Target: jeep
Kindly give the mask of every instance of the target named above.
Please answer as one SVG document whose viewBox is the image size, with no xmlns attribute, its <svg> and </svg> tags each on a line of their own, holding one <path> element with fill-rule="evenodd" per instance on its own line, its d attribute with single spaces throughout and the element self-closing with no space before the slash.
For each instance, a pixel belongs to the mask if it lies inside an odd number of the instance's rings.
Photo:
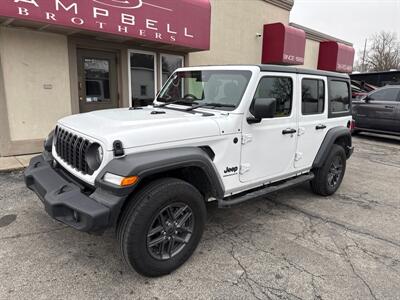
<svg viewBox="0 0 400 300">
<path fill-rule="evenodd" d="M 114 109 L 69 116 L 61 119 L 45 141 L 43 153 L 32 159 L 24 175 L 27 187 L 34 191 L 42 201 L 46 211 L 51 217 L 80 231 L 100 234 L 110 227 L 115 229 L 122 257 L 129 266 L 144 276 L 154 277 L 169 274 L 183 264 L 192 254 L 200 241 L 206 221 L 206 203 L 216 201 L 219 207 L 227 207 L 309 181 L 312 190 L 318 195 L 329 196 L 339 188 L 346 170 L 346 161 L 354 151 L 349 128 L 352 123 L 350 81 L 348 75 L 282 66 L 261 65 L 256 66 L 211 66 L 182 68 L 173 73 L 150 106 Z"/>
</svg>

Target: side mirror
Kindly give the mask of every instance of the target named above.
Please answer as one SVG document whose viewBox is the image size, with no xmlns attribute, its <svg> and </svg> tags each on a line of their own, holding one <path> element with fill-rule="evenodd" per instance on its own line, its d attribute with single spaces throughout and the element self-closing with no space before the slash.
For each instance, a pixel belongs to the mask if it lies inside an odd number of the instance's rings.
<svg viewBox="0 0 400 300">
<path fill-rule="evenodd" d="M 251 124 L 252 123 L 257 123 L 261 122 L 262 119 L 271 118 L 275 117 L 276 109 L 276 102 L 277 102 L 275 98 L 256 98 L 254 101 L 252 114 L 254 115 L 254 118 L 248 118 L 248 122 Z"/>
<path fill-rule="evenodd" d="M 363 100 L 366 102 L 369 102 L 371 100 L 369 96 L 367 96 L 369 95 L 365 96 Z"/>
</svg>

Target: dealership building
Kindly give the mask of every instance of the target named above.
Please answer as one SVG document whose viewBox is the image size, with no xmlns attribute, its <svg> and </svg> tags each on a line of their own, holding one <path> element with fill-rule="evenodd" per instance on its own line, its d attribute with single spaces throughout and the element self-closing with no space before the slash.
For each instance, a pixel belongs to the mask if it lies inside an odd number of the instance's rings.
<svg viewBox="0 0 400 300">
<path fill-rule="evenodd" d="M 109 0 L 2 0 L 0 7 L 0 156 L 19 155 L 40 152 L 43 146 L 43 139 L 54 126 L 57 120 L 68 115 L 96 110 L 147 104 L 153 100 L 158 90 L 176 68 L 183 66 L 222 64 L 257 64 L 264 63 L 290 65 L 349 73 L 353 70 L 354 51 L 352 44 L 288 21 L 294 0 L 129 0 L 125 1 Z"/>
</svg>

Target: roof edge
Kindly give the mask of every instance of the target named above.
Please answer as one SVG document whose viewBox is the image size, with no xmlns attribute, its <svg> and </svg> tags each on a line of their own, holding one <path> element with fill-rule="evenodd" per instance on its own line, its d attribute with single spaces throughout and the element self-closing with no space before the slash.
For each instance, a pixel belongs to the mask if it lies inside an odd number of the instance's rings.
<svg viewBox="0 0 400 300">
<path fill-rule="evenodd" d="M 320 42 L 329 41 L 333 41 L 337 42 L 353 47 L 353 43 L 334 37 L 329 35 L 309 28 L 298 24 L 296 23 L 290 22 L 289 25 L 298 29 L 303 29 L 306 33 L 306 38 L 315 41 Z"/>
<path fill-rule="evenodd" d="M 263 0 L 266 2 L 274 5 L 278 7 L 282 8 L 286 10 L 291 11 L 294 5 L 294 0 Z"/>
</svg>

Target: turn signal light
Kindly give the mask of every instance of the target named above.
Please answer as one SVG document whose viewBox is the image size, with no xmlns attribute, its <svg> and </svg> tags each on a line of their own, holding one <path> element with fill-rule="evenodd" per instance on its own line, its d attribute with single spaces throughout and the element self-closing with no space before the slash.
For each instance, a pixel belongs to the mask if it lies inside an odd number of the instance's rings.
<svg viewBox="0 0 400 300">
<path fill-rule="evenodd" d="M 103 179 L 105 181 L 112 184 L 123 187 L 127 187 L 133 185 L 137 183 L 140 177 L 136 176 L 124 177 L 110 173 L 106 173 Z"/>
<path fill-rule="evenodd" d="M 134 185 L 138 181 L 138 177 L 136 176 L 133 176 L 129 177 L 123 178 L 120 185 L 123 187 Z"/>
</svg>

